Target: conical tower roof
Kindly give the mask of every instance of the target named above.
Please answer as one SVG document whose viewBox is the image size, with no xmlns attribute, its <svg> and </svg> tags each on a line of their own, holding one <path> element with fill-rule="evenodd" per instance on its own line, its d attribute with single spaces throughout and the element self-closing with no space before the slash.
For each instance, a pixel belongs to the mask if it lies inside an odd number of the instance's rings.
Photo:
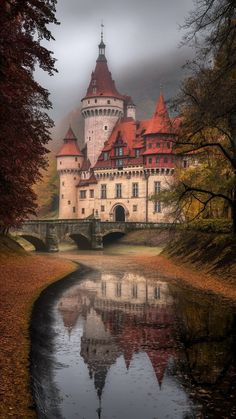
<svg viewBox="0 0 236 419">
<path fill-rule="evenodd" d="M 85 98 L 95 97 L 102 96 L 109 97 L 113 97 L 123 99 L 124 97 L 117 91 L 114 80 L 112 78 L 111 72 L 110 72 L 107 64 L 107 60 L 105 54 L 105 45 L 103 41 L 103 32 L 101 36 L 101 41 L 99 45 L 99 54 L 96 62 L 96 66 L 91 76 L 90 84 L 89 84 Z"/>
<path fill-rule="evenodd" d="M 157 102 L 156 108 L 152 118 L 151 118 L 146 131 L 144 135 L 149 135 L 161 133 L 164 134 L 173 134 L 173 129 L 165 103 L 163 95 L 161 94 Z"/>
<path fill-rule="evenodd" d="M 64 142 L 62 146 L 57 155 L 57 157 L 68 156 L 83 156 L 82 152 L 81 152 L 77 142 L 77 139 L 71 127 L 71 125 L 68 130 L 64 139 Z"/>
</svg>

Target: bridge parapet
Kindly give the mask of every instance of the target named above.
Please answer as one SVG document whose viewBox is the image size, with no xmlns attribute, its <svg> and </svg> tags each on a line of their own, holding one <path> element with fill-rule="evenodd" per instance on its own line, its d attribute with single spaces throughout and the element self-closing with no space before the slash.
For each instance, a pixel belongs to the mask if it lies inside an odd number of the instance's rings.
<svg viewBox="0 0 236 419">
<path fill-rule="evenodd" d="M 90 244 L 92 249 L 103 249 L 103 237 L 112 233 L 126 233 L 130 231 L 146 229 L 165 229 L 169 227 L 170 223 L 156 223 L 134 222 L 119 222 L 107 221 L 103 222 L 99 219 L 94 219 L 83 220 L 78 219 L 42 220 L 29 220 L 24 222 L 18 231 L 21 236 L 23 231 L 27 235 L 29 242 L 30 234 L 31 234 L 40 238 L 45 245 L 45 247 L 49 252 L 58 251 L 58 243 L 69 237 L 75 237 L 80 236 L 87 240 Z"/>
</svg>

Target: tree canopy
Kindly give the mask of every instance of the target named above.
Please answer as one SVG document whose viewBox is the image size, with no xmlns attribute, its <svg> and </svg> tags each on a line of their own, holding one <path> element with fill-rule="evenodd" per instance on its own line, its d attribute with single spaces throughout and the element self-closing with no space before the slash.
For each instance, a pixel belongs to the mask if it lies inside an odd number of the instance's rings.
<svg viewBox="0 0 236 419">
<path fill-rule="evenodd" d="M 209 214 L 209 207 L 217 204 L 226 209 L 221 213 L 226 215 L 228 206 L 230 207 L 233 220 L 234 231 L 236 234 L 236 15 L 236 5 L 234 0 L 197 0 L 195 4 L 196 8 L 187 19 L 185 27 L 188 31 L 183 42 L 193 44 L 196 49 L 196 59 L 186 64 L 191 74 L 183 83 L 180 93 L 175 102 L 175 106 L 181 117 L 181 124 L 178 138 L 175 148 L 176 154 L 187 157 L 189 168 L 177 170 L 176 180 L 172 186 L 172 192 L 162 191 L 162 199 L 180 209 L 192 208 L 193 202 L 197 208 L 194 217 L 204 213 Z M 191 163 L 197 161 L 196 165 Z"/>
<path fill-rule="evenodd" d="M 46 167 L 47 163 L 46 155 L 47 153 L 46 146 L 50 138 L 50 130 L 53 124 L 47 113 L 51 106 L 49 98 L 49 92 L 41 86 L 34 78 L 34 71 L 37 65 L 51 76 L 55 71 L 55 61 L 51 52 L 41 45 L 43 38 L 49 41 L 54 38 L 47 26 L 52 23 L 57 24 L 55 14 L 56 0 L 0 0 L 1 11 L 0 16 L 0 124 L 1 128 L 0 135 L 0 230 L 5 232 L 10 226 L 15 226 L 28 216 L 34 214 L 36 207 L 36 196 L 32 189 L 33 185 L 40 177 L 40 170 Z"/>
</svg>

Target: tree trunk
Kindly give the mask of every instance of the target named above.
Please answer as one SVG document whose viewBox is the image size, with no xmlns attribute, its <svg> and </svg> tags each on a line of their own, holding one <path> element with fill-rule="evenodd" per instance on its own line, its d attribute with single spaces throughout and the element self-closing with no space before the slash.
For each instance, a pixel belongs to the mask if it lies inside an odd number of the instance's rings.
<svg viewBox="0 0 236 419">
<path fill-rule="evenodd" d="M 231 135 L 233 140 L 234 166 L 234 184 L 232 196 L 232 211 L 233 231 L 233 235 L 236 236 L 236 113 L 234 113 L 230 115 L 229 123 L 231 132 Z"/>
</svg>

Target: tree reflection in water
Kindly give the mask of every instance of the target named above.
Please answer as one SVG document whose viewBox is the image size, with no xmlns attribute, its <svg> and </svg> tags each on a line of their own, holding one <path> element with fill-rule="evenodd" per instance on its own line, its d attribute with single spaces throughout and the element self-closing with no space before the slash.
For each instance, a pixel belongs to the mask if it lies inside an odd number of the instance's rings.
<svg viewBox="0 0 236 419">
<path fill-rule="evenodd" d="M 212 295 L 208 295 L 190 290 L 181 288 L 175 285 L 170 285 L 170 291 L 174 301 L 175 309 L 179 321 L 181 342 L 183 342 L 188 361 L 183 370 L 184 374 L 188 374 L 191 379 L 189 391 L 193 398 L 197 399 L 203 406 L 204 417 L 221 418 L 228 418 L 236 416 L 236 406 L 235 402 L 236 388 L 235 335 L 236 333 L 235 310 L 229 303 L 221 301 Z"/>
</svg>

